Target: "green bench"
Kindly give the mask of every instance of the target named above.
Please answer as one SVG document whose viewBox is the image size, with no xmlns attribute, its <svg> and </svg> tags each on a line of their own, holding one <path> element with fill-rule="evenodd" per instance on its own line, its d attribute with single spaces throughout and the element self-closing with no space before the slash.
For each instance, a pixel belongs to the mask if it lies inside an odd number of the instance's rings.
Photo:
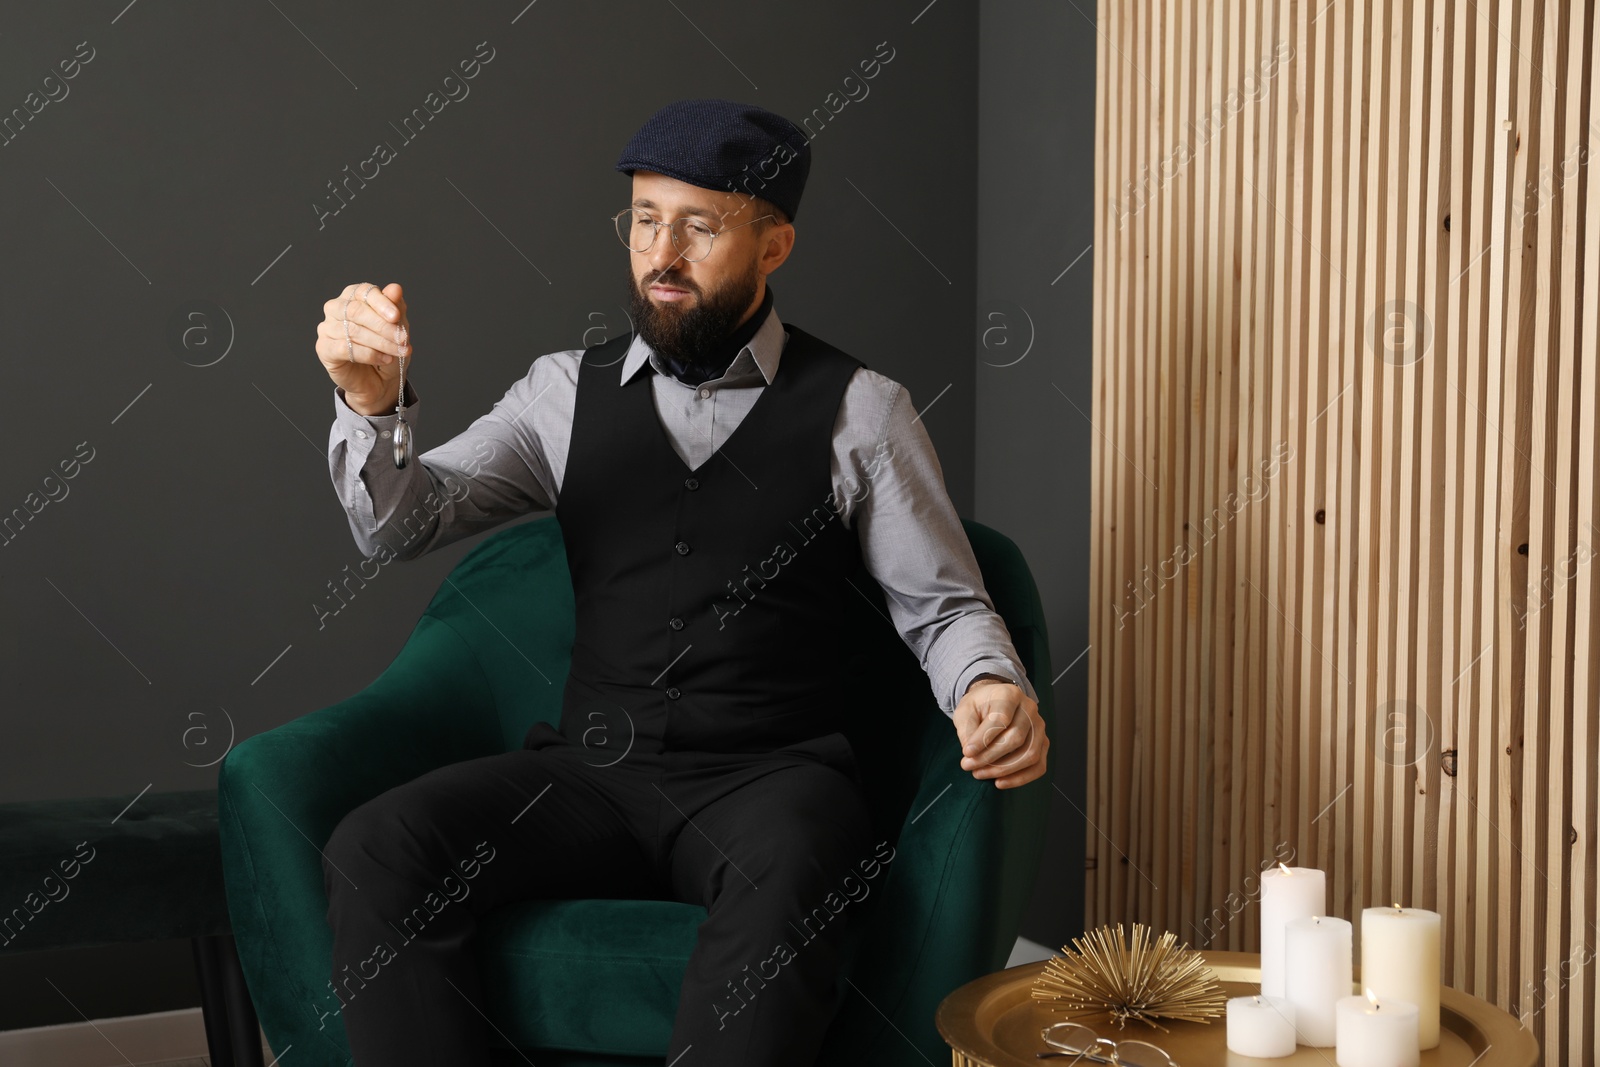
<svg viewBox="0 0 1600 1067">
<path fill-rule="evenodd" d="M 10 953 L 189 937 L 202 995 L 202 1007 L 211 1067 L 261 1067 L 263 1059 L 258 1024 L 231 935 L 220 853 L 216 790 L 209 790 L 0 804 L 0 949 Z"/>
</svg>

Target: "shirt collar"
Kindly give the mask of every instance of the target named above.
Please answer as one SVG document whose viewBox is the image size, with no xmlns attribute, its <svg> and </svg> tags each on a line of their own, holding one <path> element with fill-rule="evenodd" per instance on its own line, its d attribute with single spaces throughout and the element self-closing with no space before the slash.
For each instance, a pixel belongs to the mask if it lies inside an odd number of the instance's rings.
<svg viewBox="0 0 1600 1067">
<path fill-rule="evenodd" d="M 775 376 L 784 344 L 787 338 L 774 304 L 766 319 L 747 344 L 740 350 L 723 376 L 704 383 L 708 385 L 739 375 L 741 371 L 748 371 L 752 358 L 766 384 L 770 384 Z M 621 366 L 621 384 L 627 385 L 644 367 L 648 360 L 662 376 L 671 378 L 655 352 L 636 332 Z"/>
</svg>

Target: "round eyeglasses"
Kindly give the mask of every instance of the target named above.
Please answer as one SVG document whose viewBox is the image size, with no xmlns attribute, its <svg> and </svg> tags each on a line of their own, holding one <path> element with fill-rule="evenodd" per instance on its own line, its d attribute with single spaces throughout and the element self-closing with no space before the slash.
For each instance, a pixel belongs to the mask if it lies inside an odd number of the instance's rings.
<svg viewBox="0 0 1600 1067">
<path fill-rule="evenodd" d="M 715 239 L 719 234 L 775 216 L 770 213 L 740 224 L 715 231 L 702 222 L 691 217 L 680 217 L 671 223 L 671 238 L 682 258 L 690 262 L 697 262 L 709 256 Z M 612 218 L 619 238 L 632 252 L 641 253 L 649 251 L 653 246 L 660 230 L 665 224 L 634 208 L 627 208 Z"/>
<path fill-rule="evenodd" d="M 1042 1040 L 1055 1051 L 1036 1052 L 1036 1058 L 1067 1057 L 1070 1064 L 1084 1061 L 1128 1067 L 1177 1067 L 1176 1063 L 1165 1050 L 1147 1042 L 1136 1040 L 1116 1041 L 1098 1036 L 1094 1030 L 1085 1025 L 1063 1022 L 1044 1027 L 1041 1032 Z"/>
</svg>

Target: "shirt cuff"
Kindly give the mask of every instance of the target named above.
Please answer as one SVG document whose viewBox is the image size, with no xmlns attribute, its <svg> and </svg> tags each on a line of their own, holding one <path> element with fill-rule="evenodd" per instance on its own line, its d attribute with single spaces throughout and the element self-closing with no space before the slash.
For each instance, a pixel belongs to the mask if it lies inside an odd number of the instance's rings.
<svg viewBox="0 0 1600 1067">
<path fill-rule="evenodd" d="M 353 447 L 371 448 L 372 438 L 386 430 L 392 431 L 399 414 L 393 411 L 384 415 L 365 416 L 354 411 L 348 404 L 342 387 L 335 386 L 336 421 Z M 415 423 L 416 419 L 411 410 L 419 401 L 409 380 L 406 385 L 407 424 Z"/>
<path fill-rule="evenodd" d="M 392 462 L 393 433 L 399 417 L 395 411 L 386 415 L 364 416 L 350 409 L 341 386 L 334 389 L 335 419 L 330 434 L 330 472 L 350 520 L 351 530 L 359 546 L 370 554 L 377 549 L 375 534 L 380 525 L 375 501 L 383 501 L 392 508 L 392 502 L 398 498 L 410 472 L 399 469 Z M 416 433 L 421 407 L 411 384 L 407 382 L 406 423 L 412 434 L 413 456 L 416 452 Z"/>
<path fill-rule="evenodd" d="M 1039 697 L 1025 671 L 1021 669 L 1020 665 L 1009 659 L 999 658 L 987 658 L 976 661 L 970 665 L 958 676 L 954 702 L 945 714 L 953 716 L 954 708 L 965 695 L 971 685 L 980 675 L 991 674 L 999 676 L 1018 685 L 1029 698 L 1037 702 Z"/>
</svg>

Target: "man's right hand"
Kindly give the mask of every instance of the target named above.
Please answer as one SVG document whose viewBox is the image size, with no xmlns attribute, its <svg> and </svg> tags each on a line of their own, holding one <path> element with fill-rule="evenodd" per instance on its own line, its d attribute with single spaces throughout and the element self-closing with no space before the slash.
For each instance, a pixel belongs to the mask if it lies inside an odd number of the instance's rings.
<svg viewBox="0 0 1600 1067">
<path fill-rule="evenodd" d="M 334 383 L 343 389 L 346 403 L 357 413 L 365 415 L 387 414 L 395 409 L 398 392 L 399 364 L 395 358 L 404 354 L 408 373 L 413 355 L 407 309 L 400 284 L 392 282 L 381 290 L 367 282 L 347 286 L 339 295 L 324 304 L 325 318 L 318 324 L 316 353 Z M 348 304 L 349 342 L 347 346 L 345 317 Z"/>
</svg>

